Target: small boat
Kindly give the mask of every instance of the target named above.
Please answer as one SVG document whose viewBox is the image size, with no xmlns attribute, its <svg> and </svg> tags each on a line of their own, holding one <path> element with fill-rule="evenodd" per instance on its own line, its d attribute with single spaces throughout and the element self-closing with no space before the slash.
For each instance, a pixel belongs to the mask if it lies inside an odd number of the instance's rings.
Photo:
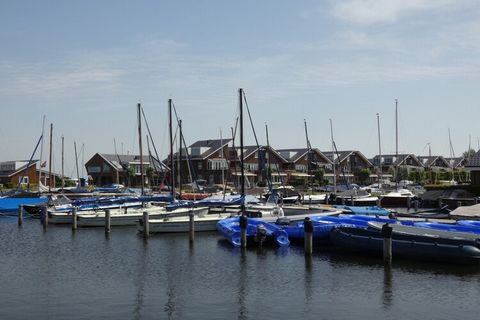
<svg viewBox="0 0 480 320">
<path fill-rule="evenodd" d="M 111 226 L 133 226 L 138 225 L 139 221 L 143 219 L 143 212 L 149 212 L 149 222 L 152 219 L 161 219 L 164 217 L 184 216 L 189 214 L 190 212 L 194 212 L 194 214 L 201 215 L 208 213 L 208 208 L 182 208 L 167 212 L 163 207 L 151 207 L 149 208 L 144 208 L 134 209 L 129 211 L 125 210 L 123 212 L 120 210 L 111 211 L 110 220 Z M 82 212 L 77 215 L 77 225 L 80 227 L 105 227 L 105 211 L 94 211 L 85 213 Z"/>
<path fill-rule="evenodd" d="M 389 210 L 381 207 L 375 206 L 344 206 L 338 205 L 334 207 L 341 210 L 345 213 L 351 213 L 355 215 L 380 216 L 388 216 L 393 212 Z"/>
<path fill-rule="evenodd" d="M 378 197 L 372 195 L 365 190 L 353 188 L 353 189 L 346 190 L 335 195 L 334 202 L 339 205 L 343 205 L 347 204 L 353 206 L 371 206 L 376 205 L 378 201 Z"/>
<path fill-rule="evenodd" d="M 408 206 L 408 202 L 414 199 L 416 199 L 416 197 L 410 190 L 406 189 L 400 189 L 393 191 L 381 196 L 380 195 L 381 206 L 384 207 L 406 207 Z"/>
<path fill-rule="evenodd" d="M 247 246 L 255 245 L 272 244 L 282 247 L 289 246 L 290 242 L 288 238 L 288 234 L 281 228 L 274 224 L 266 222 L 260 219 L 250 218 L 248 221 L 246 232 L 247 236 Z M 240 247 L 241 241 L 240 216 L 220 220 L 217 224 L 216 227 L 219 233 L 223 236 L 235 247 Z"/>
<path fill-rule="evenodd" d="M 450 231 L 463 232 L 478 234 L 480 239 L 480 227 L 473 226 L 471 225 L 449 224 L 442 223 L 428 222 L 417 222 L 413 224 L 418 227 L 428 228 L 442 230 Z"/>
<path fill-rule="evenodd" d="M 480 221 L 478 220 L 458 220 L 457 223 L 459 225 L 468 226 L 477 227 L 475 228 L 480 228 Z"/>
<path fill-rule="evenodd" d="M 436 261 L 454 263 L 480 263 L 480 242 L 477 235 L 463 232 L 456 232 L 409 226 L 398 224 L 392 224 L 392 251 L 393 257 L 398 257 L 430 261 Z M 353 226 L 348 226 L 344 225 L 334 228 L 330 234 L 330 238 L 333 244 L 341 248 L 354 251 L 381 255 L 383 251 L 383 238 L 382 229 L 383 223 L 375 222 L 369 222 L 367 228 L 360 228 Z"/>
<path fill-rule="evenodd" d="M 216 213 L 208 214 L 208 208 L 185 208 L 176 210 L 183 210 L 186 212 L 182 215 L 174 215 L 162 218 L 154 218 L 156 217 L 149 218 L 149 233 L 180 233 L 189 232 L 190 228 L 190 219 L 189 215 L 191 211 L 195 213 L 194 220 L 194 231 L 215 231 L 216 229 L 217 222 L 225 218 L 231 217 L 232 213 Z M 139 223 L 137 227 L 139 232 L 143 232 L 143 220 L 138 220 Z"/>
<path fill-rule="evenodd" d="M 19 207 L 21 205 L 37 205 L 41 204 L 45 205 L 49 198 L 39 193 L 20 191 L 16 191 L 12 193 L 5 196 L 0 197 L 0 213 L 14 214 L 18 213 Z"/>
</svg>

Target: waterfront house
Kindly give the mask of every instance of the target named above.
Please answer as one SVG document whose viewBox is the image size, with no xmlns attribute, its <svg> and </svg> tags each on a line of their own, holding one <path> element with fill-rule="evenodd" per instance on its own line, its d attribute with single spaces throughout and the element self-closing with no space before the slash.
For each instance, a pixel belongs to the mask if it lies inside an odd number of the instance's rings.
<svg viewBox="0 0 480 320">
<path fill-rule="evenodd" d="M 32 184 L 38 184 L 38 180 L 39 178 L 37 169 L 37 165 L 40 160 L 34 160 L 30 162 L 27 160 L 18 160 L 14 161 L 8 161 L 0 163 L 0 183 L 4 186 L 16 186 L 20 184 L 26 187 Z"/>
<path fill-rule="evenodd" d="M 412 176 L 416 175 L 420 175 L 424 170 L 424 166 L 422 162 L 418 157 L 413 154 L 386 154 L 382 155 L 381 166 L 381 174 L 383 178 L 387 177 L 394 180 L 414 180 Z M 380 165 L 380 157 L 381 156 L 377 155 L 372 159 L 372 163 L 374 167 L 374 172 L 377 172 Z M 395 175 L 396 170 L 398 170 L 399 175 L 398 179 Z"/>
<path fill-rule="evenodd" d="M 470 173 L 470 177 L 471 185 L 474 186 L 480 186 L 480 150 L 476 152 L 474 156 L 469 159 L 469 160 L 465 165 L 465 169 L 469 171 Z"/>
<path fill-rule="evenodd" d="M 345 151 L 331 152 L 322 152 L 330 161 L 334 161 L 335 165 L 335 169 L 336 177 L 337 184 L 354 183 L 360 183 L 359 178 L 359 173 L 365 169 L 372 170 L 373 165 L 368 158 L 363 155 L 360 151 L 350 150 Z M 329 183 L 333 183 L 333 167 L 327 167 L 328 169 L 327 173 L 325 174 L 325 178 L 329 180 Z"/>
<path fill-rule="evenodd" d="M 307 149 L 309 148 L 294 148 L 290 149 L 280 149 L 276 151 L 286 160 L 284 167 L 287 177 L 287 183 L 294 184 L 302 184 L 307 185 L 311 180 L 319 169 L 323 169 L 325 171 L 332 167 L 332 161 L 323 153 L 317 148 Z"/>
<path fill-rule="evenodd" d="M 121 184 L 125 186 L 141 186 L 141 167 L 140 165 L 143 161 L 143 168 L 145 184 L 152 186 L 160 185 L 166 177 L 169 170 L 164 164 L 150 156 L 143 156 L 142 162 L 139 155 L 126 155 L 106 154 L 96 153 L 92 158 L 87 161 L 85 165 L 87 173 L 91 178 L 95 186 L 104 186 L 114 184 Z"/>
</svg>

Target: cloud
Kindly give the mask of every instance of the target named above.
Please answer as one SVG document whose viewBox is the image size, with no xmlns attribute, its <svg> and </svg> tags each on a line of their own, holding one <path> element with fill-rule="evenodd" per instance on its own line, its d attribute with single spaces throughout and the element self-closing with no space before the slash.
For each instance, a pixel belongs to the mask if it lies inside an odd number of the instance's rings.
<svg viewBox="0 0 480 320">
<path fill-rule="evenodd" d="M 354 24 L 363 25 L 367 25 L 396 22 L 400 17 L 417 12 L 437 10 L 453 6 L 459 6 L 462 1 L 455 0 L 351 0 L 347 1 L 335 1 L 331 9 L 331 14 L 337 18 Z M 463 1 L 465 3 L 471 1 Z"/>
</svg>

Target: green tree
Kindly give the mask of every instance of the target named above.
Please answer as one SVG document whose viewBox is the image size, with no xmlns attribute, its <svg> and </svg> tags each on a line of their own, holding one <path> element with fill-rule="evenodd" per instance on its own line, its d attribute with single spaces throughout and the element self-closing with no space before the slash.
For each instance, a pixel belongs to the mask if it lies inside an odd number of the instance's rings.
<svg viewBox="0 0 480 320">
<path fill-rule="evenodd" d="M 462 156 L 466 159 L 470 159 L 472 157 L 476 154 L 476 151 L 474 149 L 470 149 L 468 150 L 464 152 L 463 152 Z"/>
<path fill-rule="evenodd" d="M 366 168 L 364 168 L 357 172 L 356 171 L 355 177 L 356 175 L 357 181 L 361 184 L 366 184 L 366 183 L 370 176 L 370 170 Z"/>
<path fill-rule="evenodd" d="M 128 182 L 128 186 L 131 187 L 131 181 L 132 179 L 135 175 L 135 169 L 131 166 L 129 166 L 127 170 Z"/>
<path fill-rule="evenodd" d="M 314 181 L 320 185 L 323 185 L 324 180 L 324 176 L 325 172 L 323 168 L 320 168 L 316 170 L 314 174 Z"/>
</svg>

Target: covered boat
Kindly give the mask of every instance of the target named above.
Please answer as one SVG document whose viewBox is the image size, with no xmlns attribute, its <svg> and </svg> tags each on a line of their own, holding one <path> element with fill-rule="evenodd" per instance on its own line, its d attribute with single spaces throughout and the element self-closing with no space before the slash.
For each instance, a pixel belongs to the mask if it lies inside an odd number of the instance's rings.
<svg viewBox="0 0 480 320">
<path fill-rule="evenodd" d="M 249 219 L 246 231 L 247 235 L 247 245 L 264 244 L 273 244 L 282 247 L 288 246 L 290 242 L 288 238 L 288 234 L 277 225 L 258 219 L 251 218 Z M 233 246 L 238 247 L 241 245 L 240 216 L 220 220 L 216 226 L 219 233 L 227 239 Z"/>
<path fill-rule="evenodd" d="M 393 257 L 398 257 L 430 261 L 436 261 L 454 263 L 480 263 L 480 242 L 477 235 L 469 233 L 446 231 L 396 224 L 392 224 L 392 251 Z M 379 255 L 383 254 L 383 240 L 382 229 L 383 223 L 373 222 L 369 222 L 367 228 L 361 228 L 343 225 L 333 229 L 330 236 L 332 242 L 338 247 L 354 251 Z"/>
</svg>

